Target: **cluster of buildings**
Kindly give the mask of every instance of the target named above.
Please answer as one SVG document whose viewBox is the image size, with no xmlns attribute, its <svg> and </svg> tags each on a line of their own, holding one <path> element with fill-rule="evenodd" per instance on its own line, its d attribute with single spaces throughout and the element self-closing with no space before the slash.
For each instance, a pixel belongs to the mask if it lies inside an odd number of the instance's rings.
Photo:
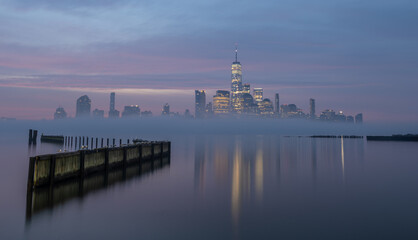
<svg viewBox="0 0 418 240">
<path fill-rule="evenodd" d="M 362 123 L 363 119 L 362 112 L 354 116 L 345 116 L 342 111 L 336 112 L 332 110 L 328 109 L 316 115 L 315 99 L 309 99 L 309 112 L 305 113 L 294 104 L 284 104 L 280 105 L 280 100 L 279 93 L 275 93 L 274 98 L 274 102 L 268 98 L 264 98 L 263 88 L 253 88 L 252 95 L 250 84 L 242 82 L 242 68 L 241 64 L 238 60 L 238 51 L 236 47 L 235 52 L 235 60 L 232 64 L 231 69 L 231 90 L 217 90 L 211 102 L 206 103 L 206 94 L 205 90 L 195 90 L 195 116 L 192 115 L 188 109 L 186 109 L 183 117 L 202 119 L 206 118 L 241 117 L 274 118 L 301 119 L 306 119 L 339 122 Z M 110 93 L 110 103 L 108 115 L 109 118 L 147 117 L 152 116 L 152 111 L 142 111 L 138 105 L 133 105 L 125 106 L 122 113 L 115 109 L 115 92 Z M 91 100 L 86 94 L 77 99 L 76 108 L 76 118 L 84 118 L 89 117 L 104 118 L 105 114 L 104 110 L 95 109 L 91 112 Z M 181 114 L 171 112 L 169 104 L 167 102 L 162 108 L 161 116 L 178 117 Z M 59 119 L 68 118 L 64 108 L 58 107 L 54 115 L 54 119 Z"/>
<path fill-rule="evenodd" d="M 326 110 L 322 112 L 317 117 L 315 106 L 315 99 L 309 99 L 310 110 L 309 113 L 305 113 L 294 104 L 284 104 L 280 105 L 279 93 L 275 93 L 274 102 L 269 99 L 264 97 L 262 88 L 253 88 L 252 95 L 250 84 L 242 82 L 242 68 L 241 64 L 238 60 L 237 53 L 237 49 L 235 49 L 235 60 L 232 64 L 231 69 L 231 91 L 225 90 L 217 90 L 215 95 L 213 96 L 212 101 L 206 104 L 206 92 L 203 90 L 195 90 L 195 118 L 201 118 L 224 117 L 253 117 L 276 118 L 293 118 L 319 120 L 341 122 L 351 122 L 362 123 L 363 119 L 362 113 L 357 114 L 355 117 L 351 116 L 345 116 L 341 110 L 338 114 L 332 110 Z"/>
<path fill-rule="evenodd" d="M 125 106 L 122 115 L 115 107 L 115 94 L 113 91 L 110 95 L 110 103 L 108 115 L 108 118 L 130 117 L 147 116 L 152 116 L 152 111 L 141 111 L 138 105 L 133 105 Z M 105 118 L 105 110 L 95 109 L 91 112 L 91 99 L 87 95 L 83 95 L 77 99 L 76 104 L 76 113 L 75 118 L 87 118 L 91 117 L 98 118 Z M 66 112 L 63 107 L 58 107 L 54 115 L 54 119 L 64 119 L 68 117 Z M 167 105 L 169 110 L 168 103 Z"/>
</svg>

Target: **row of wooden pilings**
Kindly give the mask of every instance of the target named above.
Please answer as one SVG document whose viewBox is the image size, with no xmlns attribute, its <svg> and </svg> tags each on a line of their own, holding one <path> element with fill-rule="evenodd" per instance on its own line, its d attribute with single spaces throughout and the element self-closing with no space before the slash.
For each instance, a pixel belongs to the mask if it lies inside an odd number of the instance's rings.
<svg viewBox="0 0 418 240">
<path fill-rule="evenodd" d="M 76 178 L 82 178 L 87 175 L 96 172 L 104 171 L 107 173 L 109 169 L 118 168 L 126 168 L 128 164 L 139 163 L 142 161 L 153 160 L 156 158 L 162 158 L 166 156 L 170 159 L 171 146 L 171 142 L 166 141 L 154 142 L 144 142 L 134 144 L 124 145 L 117 147 L 107 147 L 92 149 L 82 149 L 77 151 L 43 155 L 32 157 L 30 159 L 28 178 L 28 190 L 38 187 L 50 185 L 51 186 L 56 182 L 62 181 L 67 179 Z"/>
<path fill-rule="evenodd" d="M 114 147 L 118 146 L 120 147 L 124 144 L 129 145 L 132 141 L 129 140 L 131 139 L 127 139 L 125 143 L 124 143 L 122 139 L 110 138 L 99 138 L 80 136 L 64 136 L 64 144 L 63 142 L 64 149 L 96 149 L 106 147 Z"/>
</svg>

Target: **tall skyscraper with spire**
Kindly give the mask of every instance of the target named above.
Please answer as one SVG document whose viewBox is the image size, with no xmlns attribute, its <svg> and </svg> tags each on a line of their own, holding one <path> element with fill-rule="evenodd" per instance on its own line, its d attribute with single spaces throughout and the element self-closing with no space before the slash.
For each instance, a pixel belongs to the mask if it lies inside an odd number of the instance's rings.
<svg viewBox="0 0 418 240">
<path fill-rule="evenodd" d="M 242 67 L 240 63 L 237 58 L 237 54 L 238 52 L 237 47 L 236 45 L 235 52 L 235 60 L 232 64 L 231 71 L 231 111 L 237 113 L 241 113 L 243 108 L 242 101 L 242 93 L 243 89 L 242 78 Z"/>
</svg>

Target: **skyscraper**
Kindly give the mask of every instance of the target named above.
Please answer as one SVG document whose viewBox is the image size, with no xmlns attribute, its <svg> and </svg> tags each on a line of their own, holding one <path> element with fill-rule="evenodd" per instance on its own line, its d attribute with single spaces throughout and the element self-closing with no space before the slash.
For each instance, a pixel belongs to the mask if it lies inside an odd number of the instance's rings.
<svg viewBox="0 0 418 240">
<path fill-rule="evenodd" d="M 206 95 L 204 90 L 195 90 L 195 117 L 198 118 L 203 118 L 205 117 L 206 103 Z"/>
<path fill-rule="evenodd" d="M 309 117 L 310 119 L 314 119 L 316 118 L 315 111 L 315 99 L 312 99 L 311 97 L 310 102 L 310 112 Z"/>
<path fill-rule="evenodd" d="M 110 97 L 110 111 L 115 110 L 115 92 L 111 92 Z"/>
<path fill-rule="evenodd" d="M 263 99 L 263 88 L 254 88 L 253 90 L 253 94 L 254 100 L 258 103 L 262 101 Z"/>
<path fill-rule="evenodd" d="M 115 109 L 115 92 L 112 92 L 110 95 L 110 103 L 109 114 L 109 118 L 118 118 L 119 116 L 119 111 Z"/>
<path fill-rule="evenodd" d="M 274 110 L 277 116 L 278 115 L 280 114 L 280 104 L 279 97 L 279 93 L 276 93 L 275 96 L 275 103 Z"/>
<path fill-rule="evenodd" d="M 235 60 L 232 64 L 231 71 L 231 108 L 232 112 L 240 113 L 242 110 L 242 93 L 243 89 L 242 80 L 242 67 L 240 63 L 237 59 L 237 53 L 238 51 L 236 47 L 235 52 Z"/>
<path fill-rule="evenodd" d="M 84 117 L 88 117 L 90 116 L 91 106 L 91 101 L 87 95 L 84 95 L 77 99 L 76 108 L 76 116 L 77 118 Z"/>
<path fill-rule="evenodd" d="M 223 114 L 227 114 L 229 113 L 230 105 L 230 92 L 225 90 L 217 90 L 216 93 L 217 94 L 213 96 L 213 111 L 215 115 Z"/>
</svg>

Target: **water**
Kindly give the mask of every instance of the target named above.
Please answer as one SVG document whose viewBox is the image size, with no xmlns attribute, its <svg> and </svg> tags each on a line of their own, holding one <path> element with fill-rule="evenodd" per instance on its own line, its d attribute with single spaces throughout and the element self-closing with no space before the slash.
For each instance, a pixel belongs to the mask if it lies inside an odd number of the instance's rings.
<svg viewBox="0 0 418 240">
<path fill-rule="evenodd" d="M 60 146 L 38 144 L 35 150 L 27 146 L 27 125 L 17 124 L 10 128 L 3 127 L 0 142 L 1 159 L 0 164 L 0 239 L 233 239 L 416 239 L 418 235 L 418 173 L 418 143 L 396 142 L 368 142 L 362 139 L 315 139 L 304 137 L 287 137 L 276 134 L 234 134 L 210 133 L 188 134 L 172 133 L 153 135 L 146 131 L 144 137 L 172 141 L 171 163 L 151 170 L 147 168 L 141 173 L 133 169 L 131 174 L 123 178 L 120 172 L 114 172 L 112 181 L 106 186 L 98 175 L 91 181 L 90 188 L 77 195 L 78 185 L 70 183 L 55 190 L 54 201 L 48 200 L 48 191 L 45 200 L 38 202 L 37 208 L 28 217 L 26 205 L 28 156 L 34 152 L 43 153 L 56 151 Z M 58 131 L 89 136 L 105 136 L 102 127 L 91 128 L 89 132 L 82 128 L 70 132 L 71 126 L 62 126 Z M 109 129 L 109 136 L 132 137 L 132 131 Z M 50 127 L 38 125 L 40 132 L 52 131 Z"/>
</svg>

